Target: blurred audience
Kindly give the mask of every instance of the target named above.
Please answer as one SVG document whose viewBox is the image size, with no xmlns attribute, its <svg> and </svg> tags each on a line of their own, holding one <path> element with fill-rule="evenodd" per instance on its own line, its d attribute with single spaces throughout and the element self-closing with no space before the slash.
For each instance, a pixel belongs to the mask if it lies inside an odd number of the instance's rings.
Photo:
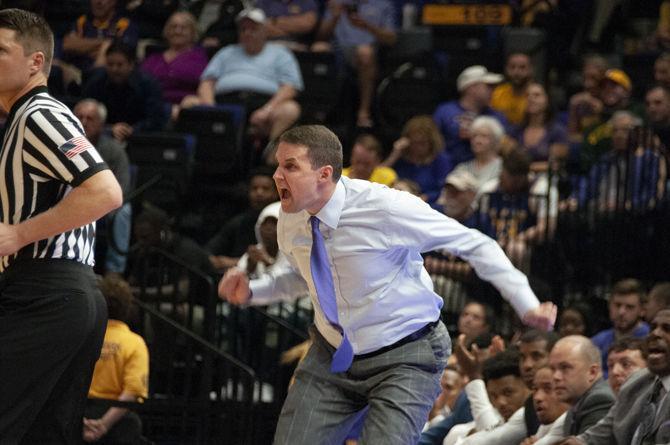
<svg viewBox="0 0 670 445">
<path fill-rule="evenodd" d="M 264 12 L 257 8 L 241 10 L 236 19 L 239 37 L 239 44 L 228 45 L 215 54 L 202 74 L 197 97 L 185 97 L 182 106 L 203 105 L 213 105 L 217 103 L 239 103 L 245 105 L 248 117 L 253 133 L 260 137 L 272 140 L 297 121 L 300 115 L 300 107 L 295 100 L 296 96 L 304 87 L 299 66 L 293 54 L 283 46 L 267 42 L 266 17 Z"/>
<path fill-rule="evenodd" d="M 201 75 L 208 63 L 207 53 L 202 48 L 196 45 L 198 38 L 197 24 L 192 14 L 183 10 L 172 14 L 168 19 L 163 29 L 163 36 L 168 45 L 165 51 L 149 55 L 141 65 L 141 69 L 155 78 L 160 84 L 163 94 L 163 99 L 174 107 L 172 115 L 176 114 L 176 108 L 186 96 L 196 94 Z"/>
<path fill-rule="evenodd" d="M 646 355 L 643 344 L 643 340 L 629 337 L 623 337 L 611 344 L 608 350 L 607 368 L 608 370 L 608 382 L 614 394 L 618 396 L 621 387 L 630 376 L 632 374 L 640 369 L 646 368 Z"/>
<path fill-rule="evenodd" d="M 134 49 L 137 44 L 139 33 L 137 25 L 128 18 L 119 14 L 116 0 L 90 0 L 89 12 L 79 17 L 69 33 L 63 37 L 62 46 L 65 61 L 74 65 L 81 70 L 85 71 L 94 66 L 104 66 L 106 53 L 113 41 L 120 41 Z"/>
<path fill-rule="evenodd" d="M 104 132 L 104 127 L 107 115 L 107 109 L 103 104 L 93 99 L 83 99 L 74 106 L 74 114 L 80 120 L 87 138 L 96 148 L 100 155 L 110 168 L 120 185 L 125 197 L 130 189 L 130 169 L 128 157 L 125 150 L 125 145 Z M 125 272 L 127 260 L 126 256 L 129 248 L 131 231 L 132 208 L 130 203 L 125 203 L 122 207 L 108 214 L 97 222 L 96 233 L 96 270 L 105 274 L 112 273 L 122 276 Z"/>
<path fill-rule="evenodd" d="M 565 127 L 554 118 L 554 111 L 545 88 L 540 83 L 532 83 L 526 88 L 527 94 L 527 107 L 520 127 L 515 134 L 515 138 L 518 142 L 521 149 L 525 151 L 531 158 L 531 171 L 538 172 L 547 171 L 550 162 L 566 159 L 569 152 L 568 139 Z"/>
<path fill-rule="evenodd" d="M 479 193 L 483 188 L 485 184 L 498 179 L 502 170 L 502 159 L 500 155 L 501 145 L 502 140 L 505 135 L 505 131 L 502 125 L 494 118 L 487 116 L 479 116 L 473 120 L 470 129 L 471 139 L 471 149 L 475 159 L 458 164 L 454 170 L 454 173 L 465 171 L 473 175 L 477 182 L 477 192 Z"/>
<path fill-rule="evenodd" d="M 149 353 L 143 338 L 129 329 L 128 323 L 133 312 L 133 295 L 127 282 L 116 276 L 108 276 L 100 280 L 99 287 L 107 303 L 109 318 L 100 357 L 96 363 L 88 398 L 130 402 L 136 402 L 148 397 L 149 361 Z M 83 433 L 83 440 L 88 443 L 113 444 L 122 444 L 139 443 L 142 431 L 142 423 L 140 418 L 135 412 L 123 407 L 109 407 L 103 404 L 88 403 L 85 414 Z"/>
<path fill-rule="evenodd" d="M 397 181 L 397 174 L 392 168 L 381 165 L 383 154 L 383 150 L 381 144 L 377 138 L 370 134 L 362 134 L 357 137 L 352 148 L 350 159 L 350 166 L 343 169 L 342 174 L 353 179 L 362 179 L 386 185 L 390 187 Z"/>
<path fill-rule="evenodd" d="M 263 10 L 268 18 L 266 25 L 268 38 L 278 43 L 281 43 L 293 50 L 302 51 L 308 50 L 318 23 L 318 8 L 317 3 L 313 0 L 293 0 L 289 1 L 275 0 L 260 0 L 256 2 L 255 6 Z"/>
<path fill-rule="evenodd" d="M 445 150 L 452 158 L 455 164 L 467 161 L 474 157 L 470 145 L 471 132 L 470 127 L 473 120 L 480 115 L 495 117 L 505 128 L 508 124 L 503 114 L 492 109 L 490 105 L 493 85 L 498 84 L 502 79 L 502 75 L 489 72 L 484 66 L 476 65 L 467 68 L 460 73 L 457 79 L 457 88 L 460 95 L 459 99 L 440 104 L 432 115 L 445 141 Z"/>
<path fill-rule="evenodd" d="M 491 107 L 496 110 L 504 114 L 509 123 L 515 125 L 520 125 L 526 112 L 527 100 L 527 89 L 534 77 L 532 61 L 529 55 L 521 52 L 514 52 L 507 56 L 505 67 L 505 74 L 507 81 L 497 86 L 493 91 L 491 101 Z"/>
<path fill-rule="evenodd" d="M 388 167 L 392 167 L 400 178 L 413 180 L 419 185 L 426 200 L 430 205 L 435 205 L 447 175 L 453 168 L 453 163 L 450 157 L 443 151 L 444 141 L 431 117 L 427 115 L 420 115 L 412 118 L 403 126 L 401 138 L 394 142 L 392 151 L 381 165 Z"/>
<path fill-rule="evenodd" d="M 589 328 L 590 323 L 586 321 L 590 318 L 592 309 L 585 302 L 575 302 L 562 310 L 558 320 L 558 331 L 560 336 L 563 337 L 573 335 L 579 335 L 588 337 L 592 334 Z"/>
<path fill-rule="evenodd" d="M 569 404 L 570 408 L 564 423 L 564 432 L 565 436 L 581 434 L 605 416 L 615 400 L 614 394 L 608 384 L 603 380 L 600 351 L 587 337 L 579 336 L 568 336 L 562 338 L 555 344 L 550 353 L 549 362 L 553 375 L 555 390 L 560 401 Z"/>
<path fill-rule="evenodd" d="M 614 284 L 609 300 L 609 318 L 613 326 L 596 334 L 592 337 L 593 343 L 599 348 L 602 358 L 602 367 L 605 379 L 607 377 L 607 360 L 609 347 L 618 339 L 629 336 L 636 338 L 644 338 L 649 332 L 649 326 L 643 321 L 644 307 L 646 296 L 642 283 L 635 279 L 624 279 Z"/>
<path fill-rule="evenodd" d="M 349 67 L 353 68 L 357 74 L 359 103 L 356 115 L 356 125 L 365 128 L 373 126 L 372 105 L 378 72 L 377 51 L 380 46 L 393 46 L 397 40 L 395 18 L 396 14 L 393 3 L 387 0 L 369 0 L 362 2 L 347 0 L 329 0 L 317 33 L 318 42 L 312 47 L 316 51 L 324 51 L 334 49 L 339 52 Z"/>
<path fill-rule="evenodd" d="M 648 352 L 647 369 L 640 370 L 630 376 L 628 380 L 621 388 L 616 403 L 602 420 L 576 437 L 571 437 L 560 445 L 603 445 L 658 444 L 667 443 L 670 439 L 668 424 L 670 420 L 670 410 L 668 406 L 670 400 L 667 396 L 670 384 L 670 310 L 665 309 L 658 312 L 651 324 L 651 330 L 645 341 L 645 348 Z"/>
<path fill-rule="evenodd" d="M 227 221 L 221 228 L 206 244 L 205 248 L 210 255 L 209 260 L 214 268 L 220 272 L 237 264 L 240 258 L 247 250 L 248 246 L 256 244 L 256 237 L 255 226 L 261 211 L 266 207 L 279 199 L 277 190 L 273 178 L 272 180 L 273 170 L 267 167 L 259 167 L 251 173 L 248 185 L 248 206 L 246 210 Z"/>
<path fill-rule="evenodd" d="M 598 122 L 601 113 L 603 109 L 603 105 L 600 98 L 601 94 L 601 85 L 606 72 L 609 68 L 609 64 L 605 58 L 599 55 L 588 55 L 583 59 L 582 70 L 583 91 L 576 93 L 570 98 L 568 108 L 568 132 L 572 141 L 581 141 L 585 130 Z"/>
<path fill-rule="evenodd" d="M 133 133 L 162 130 L 166 122 L 167 115 L 163 102 L 161 89 L 156 80 L 135 68 L 135 50 L 122 42 L 114 42 L 107 50 L 105 54 L 105 69 L 98 69 L 84 85 L 82 93 L 83 97 L 93 98 L 104 104 L 108 111 L 107 124 L 111 126 L 111 132 L 114 138 L 120 141 L 126 141 Z"/>
<path fill-rule="evenodd" d="M 644 318 L 647 323 L 651 323 L 656 314 L 662 309 L 670 308 L 670 282 L 662 282 L 654 285 L 649 292 L 644 309 Z"/>
</svg>

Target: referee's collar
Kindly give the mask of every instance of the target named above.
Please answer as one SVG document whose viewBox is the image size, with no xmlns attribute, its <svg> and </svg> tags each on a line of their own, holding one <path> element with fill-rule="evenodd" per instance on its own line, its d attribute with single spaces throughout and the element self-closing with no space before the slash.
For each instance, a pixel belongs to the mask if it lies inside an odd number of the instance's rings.
<svg viewBox="0 0 670 445">
<path fill-rule="evenodd" d="M 34 88 L 30 90 L 16 101 L 12 106 L 9 115 L 7 119 L 7 124 L 11 123 L 17 110 L 31 98 L 36 95 L 42 93 L 47 93 L 48 91 L 47 86 L 41 85 Z"/>
</svg>

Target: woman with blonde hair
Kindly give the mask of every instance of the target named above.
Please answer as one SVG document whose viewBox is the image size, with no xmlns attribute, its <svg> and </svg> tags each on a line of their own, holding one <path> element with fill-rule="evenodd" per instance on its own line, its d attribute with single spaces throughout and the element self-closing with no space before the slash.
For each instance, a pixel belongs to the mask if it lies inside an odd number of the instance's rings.
<svg viewBox="0 0 670 445">
<path fill-rule="evenodd" d="M 204 49 L 196 45 L 198 38 L 197 23 L 193 15 L 186 11 L 177 11 L 170 16 L 165 24 L 163 35 L 168 45 L 165 51 L 149 55 L 142 64 L 141 69 L 158 80 L 162 89 L 164 100 L 176 106 L 187 96 L 196 94 L 201 75 L 208 63 L 207 55 Z"/>
<path fill-rule="evenodd" d="M 430 115 L 420 115 L 412 118 L 404 125 L 401 136 L 394 144 L 392 152 L 382 165 L 392 167 L 396 172 L 399 178 L 412 180 L 420 186 L 425 200 L 432 205 L 436 203 L 447 175 L 453 168 L 453 161 L 444 150 L 444 139 Z"/>
</svg>

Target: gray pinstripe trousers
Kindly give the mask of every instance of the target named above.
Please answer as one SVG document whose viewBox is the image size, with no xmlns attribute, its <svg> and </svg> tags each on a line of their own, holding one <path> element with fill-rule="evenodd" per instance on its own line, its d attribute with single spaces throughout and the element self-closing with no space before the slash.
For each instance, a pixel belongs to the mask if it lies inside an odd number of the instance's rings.
<svg viewBox="0 0 670 445">
<path fill-rule="evenodd" d="M 451 342 L 446 327 L 441 322 L 422 338 L 369 358 L 355 358 L 349 372 L 333 374 L 329 369 L 333 348 L 325 341 L 313 326 L 310 331 L 313 342 L 305 358 L 296 371 L 294 384 L 290 389 L 279 418 L 274 441 L 274 445 L 342 445 L 357 418 L 356 413 L 369 404 L 369 408 L 359 441 L 359 445 L 413 445 L 418 441 L 421 429 L 440 390 L 439 380 L 451 350 Z"/>
</svg>

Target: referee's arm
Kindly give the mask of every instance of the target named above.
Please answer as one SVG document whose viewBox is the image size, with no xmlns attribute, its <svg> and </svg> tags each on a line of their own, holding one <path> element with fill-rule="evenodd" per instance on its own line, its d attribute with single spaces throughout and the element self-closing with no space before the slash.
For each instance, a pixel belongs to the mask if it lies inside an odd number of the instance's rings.
<svg viewBox="0 0 670 445">
<path fill-rule="evenodd" d="M 121 189 L 111 170 L 105 169 L 94 174 L 64 196 L 58 204 L 46 211 L 15 225 L 0 224 L 0 256 L 11 255 L 24 246 L 85 225 L 100 218 L 109 212 L 121 206 L 123 199 Z"/>
</svg>

